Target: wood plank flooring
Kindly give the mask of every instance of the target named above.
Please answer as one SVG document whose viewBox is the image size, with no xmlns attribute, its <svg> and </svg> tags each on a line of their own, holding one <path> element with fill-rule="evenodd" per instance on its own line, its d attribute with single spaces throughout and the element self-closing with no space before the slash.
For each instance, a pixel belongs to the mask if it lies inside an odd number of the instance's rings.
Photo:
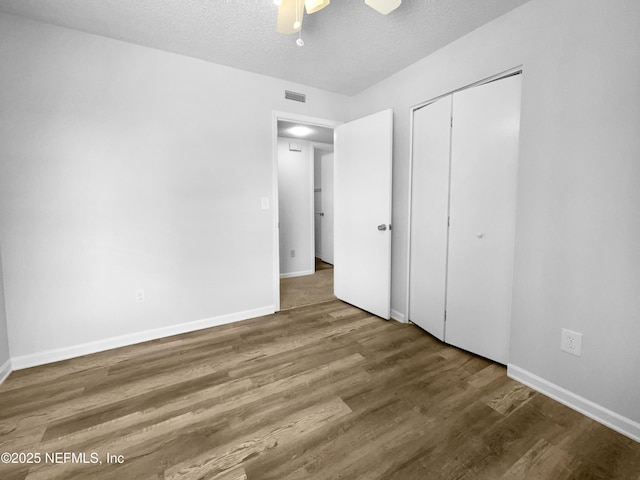
<svg viewBox="0 0 640 480">
<path fill-rule="evenodd" d="M 0 452 L 41 453 L 40 464 L 0 464 L 0 479 L 176 479 L 260 480 L 306 479 L 640 479 L 640 444 L 633 441 L 507 378 L 504 367 L 439 342 L 414 326 L 384 321 L 336 300 L 291 310 L 265 317 L 163 339 L 12 373 L 0 388 Z M 87 455 L 84 464 L 64 459 L 64 452 Z M 61 456 L 47 459 L 44 454 L 57 452 Z M 107 453 L 118 460 L 107 464 Z"/>
<path fill-rule="evenodd" d="M 314 274 L 296 277 L 284 278 L 280 280 L 281 310 L 287 310 L 293 308 L 315 304 L 334 299 L 333 290 L 333 266 L 322 261 L 316 257 L 315 266 L 316 270 Z"/>
</svg>

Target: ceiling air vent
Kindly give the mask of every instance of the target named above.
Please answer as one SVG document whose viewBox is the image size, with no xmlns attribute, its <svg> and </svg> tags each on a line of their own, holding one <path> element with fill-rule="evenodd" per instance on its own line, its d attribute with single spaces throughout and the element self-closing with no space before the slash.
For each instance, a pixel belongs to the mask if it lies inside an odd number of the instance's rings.
<svg viewBox="0 0 640 480">
<path fill-rule="evenodd" d="M 306 103 L 306 96 L 305 94 L 291 91 L 285 90 L 285 99 L 299 102 Z"/>
</svg>

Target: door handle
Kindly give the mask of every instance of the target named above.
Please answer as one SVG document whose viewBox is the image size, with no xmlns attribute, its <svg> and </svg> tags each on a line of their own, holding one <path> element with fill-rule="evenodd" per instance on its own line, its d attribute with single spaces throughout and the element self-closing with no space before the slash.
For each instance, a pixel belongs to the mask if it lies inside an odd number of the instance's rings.
<svg viewBox="0 0 640 480">
<path fill-rule="evenodd" d="M 381 224 L 377 226 L 377 229 L 380 231 L 386 231 L 387 229 L 387 228 L 386 224 Z"/>
</svg>

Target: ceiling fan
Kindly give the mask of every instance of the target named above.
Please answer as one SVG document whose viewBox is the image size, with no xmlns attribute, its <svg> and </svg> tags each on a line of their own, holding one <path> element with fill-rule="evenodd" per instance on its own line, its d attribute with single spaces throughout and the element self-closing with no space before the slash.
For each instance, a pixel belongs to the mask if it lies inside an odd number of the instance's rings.
<svg viewBox="0 0 640 480">
<path fill-rule="evenodd" d="M 330 0 L 273 0 L 278 7 L 277 32 L 285 34 L 290 34 L 297 33 L 301 31 L 304 9 L 308 15 L 314 13 L 330 4 Z M 400 5 L 402 0 L 365 0 L 366 4 L 380 13 L 385 15 L 396 9 Z"/>
</svg>

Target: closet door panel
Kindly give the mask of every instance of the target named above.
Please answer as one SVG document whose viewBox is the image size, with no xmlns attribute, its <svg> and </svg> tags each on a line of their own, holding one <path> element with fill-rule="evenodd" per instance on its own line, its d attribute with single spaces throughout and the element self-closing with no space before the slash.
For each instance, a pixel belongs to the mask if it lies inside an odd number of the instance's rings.
<svg viewBox="0 0 640 480">
<path fill-rule="evenodd" d="M 520 75 L 516 75 L 453 94 L 453 117 L 451 163 L 451 189 L 447 301 L 446 342 L 504 364 L 508 362 L 508 350 L 514 246 L 518 147 L 520 110 Z"/>
<path fill-rule="evenodd" d="M 410 264 L 410 286 L 409 319 L 439 339 L 444 340 L 444 326 L 447 260 L 447 232 L 449 185 L 451 95 L 424 107 L 414 112 L 413 128 L 412 206 Z"/>
</svg>

